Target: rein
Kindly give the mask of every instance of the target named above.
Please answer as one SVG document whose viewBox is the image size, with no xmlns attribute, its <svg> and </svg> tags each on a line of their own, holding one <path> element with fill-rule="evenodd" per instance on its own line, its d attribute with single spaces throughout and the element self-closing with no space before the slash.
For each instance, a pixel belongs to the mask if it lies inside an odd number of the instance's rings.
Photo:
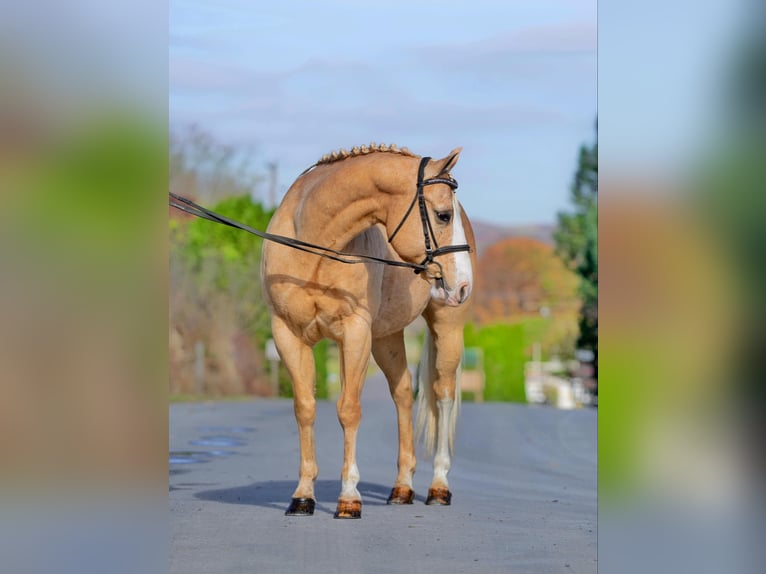
<svg viewBox="0 0 766 574">
<path fill-rule="evenodd" d="M 388 239 L 389 244 L 399 231 L 409 216 L 416 202 L 418 203 L 424 234 L 426 257 L 420 264 L 398 261 L 361 254 L 354 254 L 316 245 L 293 238 L 261 231 L 226 217 L 201 206 L 182 196 L 169 192 L 169 205 L 194 216 L 242 230 L 267 240 L 322 257 L 347 264 L 355 264 L 371 262 L 413 269 L 416 274 L 426 272 L 430 264 L 435 264 L 440 270 L 433 276 L 444 288 L 443 271 L 441 264 L 435 261 L 435 257 L 455 252 L 472 250 L 468 244 L 441 247 L 437 244 L 425 204 L 424 187 L 431 184 L 443 183 L 451 187 L 453 191 L 459 186 L 453 178 L 437 178 L 423 179 L 426 164 L 432 158 L 424 157 L 419 164 L 417 187 L 415 196 L 403 218 Z M 430 246 L 433 240 L 434 249 Z"/>
</svg>

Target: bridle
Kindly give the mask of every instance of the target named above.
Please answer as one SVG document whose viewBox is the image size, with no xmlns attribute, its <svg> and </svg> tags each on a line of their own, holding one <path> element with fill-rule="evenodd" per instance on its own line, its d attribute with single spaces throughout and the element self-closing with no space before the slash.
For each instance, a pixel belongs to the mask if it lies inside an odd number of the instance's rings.
<svg viewBox="0 0 766 574">
<path fill-rule="evenodd" d="M 182 196 L 169 192 L 170 199 L 169 205 L 192 215 L 245 231 L 267 240 L 342 263 L 353 264 L 372 262 L 413 269 L 416 274 L 427 272 L 442 288 L 446 288 L 442 265 L 434 258 L 451 253 L 472 250 L 468 244 L 444 246 L 440 247 L 437 242 L 425 203 L 424 186 L 442 183 L 448 185 L 454 192 L 458 186 L 457 181 L 452 178 L 434 178 L 424 179 L 424 170 L 431 157 L 423 157 L 420 162 L 415 196 L 405 214 L 388 239 L 390 244 L 408 218 L 417 202 L 423 229 L 425 248 L 425 258 L 420 264 L 393 260 L 362 254 L 354 254 L 331 249 L 288 237 L 257 230 L 201 206 Z M 428 268 L 434 264 L 439 270 L 431 274 Z"/>
<path fill-rule="evenodd" d="M 402 219 L 388 238 L 389 245 L 402 227 L 412 211 L 416 202 L 418 203 L 425 244 L 425 257 L 416 270 L 416 274 L 426 271 L 429 265 L 434 265 L 438 268 L 437 272 L 430 274 L 442 288 L 446 288 L 442 266 L 434 257 L 450 253 L 466 251 L 470 252 L 471 248 L 468 244 L 452 245 L 440 247 L 437 242 L 425 202 L 424 190 L 425 186 L 442 183 L 448 185 L 455 194 L 459 184 L 453 177 L 443 178 L 437 177 L 424 179 L 425 168 L 431 157 L 422 157 L 418 169 L 418 176 L 415 196 Z M 458 217 L 457 212 L 452 217 Z"/>
</svg>

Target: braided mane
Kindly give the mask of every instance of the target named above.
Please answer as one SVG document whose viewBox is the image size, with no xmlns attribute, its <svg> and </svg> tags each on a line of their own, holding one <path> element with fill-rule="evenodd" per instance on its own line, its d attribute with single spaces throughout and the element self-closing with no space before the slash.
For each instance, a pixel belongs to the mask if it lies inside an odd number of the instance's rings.
<svg viewBox="0 0 766 574">
<path fill-rule="evenodd" d="M 378 144 L 372 143 L 368 145 L 356 146 L 349 150 L 341 149 L 324 155 L 317 161 L 315 165 L 320 165 L 333 163 L 347 158 L 361 155 L 365 155 L 376 152 L 381 152 L 394 153 L 406 156 L 419 158 L 419 156 L 411 152 L 406 147 L 400 148 L 393 144 Z"/>
</svg>

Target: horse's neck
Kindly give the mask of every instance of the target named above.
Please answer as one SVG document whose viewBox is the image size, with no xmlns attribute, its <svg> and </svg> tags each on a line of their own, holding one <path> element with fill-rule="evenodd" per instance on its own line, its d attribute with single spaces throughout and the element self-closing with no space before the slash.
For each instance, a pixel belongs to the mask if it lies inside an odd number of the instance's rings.
<svg viewBox="0 0 766 574">
<path fill-rule="evenodd" d="M 358 199 L 350 203 L 333 207 L 327 207 L 322 216 L 316 217 L 312 216 L 311 224 L 302 226 L 299 232 L 299 237 L 304 240 L 339 249 L 343 249 L 353 238 L 380 221 L 378 202 L 369 199 L 363 200 Z"/>
<path fill-rule="evenodd" d="M 388 195 L 381 192 L 368 177 L 365 182 L 360 177 L 358 181 L 344 184 L 346 191 L 336 189 L 325 181 L 308 190 L 302 202 L 296 222 L 296 231 L 299 239 L 325 246 L 340 249 L 347 245 L 352 239 L 367 229 L 384 220 L 387 207 Z"/>
</svg>

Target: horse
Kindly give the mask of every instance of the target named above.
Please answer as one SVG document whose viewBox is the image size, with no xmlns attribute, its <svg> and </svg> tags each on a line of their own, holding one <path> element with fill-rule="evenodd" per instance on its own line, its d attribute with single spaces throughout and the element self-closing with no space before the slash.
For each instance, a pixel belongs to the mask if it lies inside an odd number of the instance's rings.
<svg viewBox="0 0 766 574">
<path fill-rule="evenodd" d="M 273 339 L 291 380 L 300 445 L 299 479 L 286 514 L 293 516 L 313 515 L 315 503 L 314 484 L 318 474 L 314 435 L 315 407 L 315 367 L 312 347 L 324 337 L 338 343 L 341 389 L 336 412 L 344 434 L 344 457 L 335 518 L 361 518 L 362 499 L 357 487 L 360 477 L 356 461 L 357 434 L 361 419 L 360 398 L 371 353 L 385 375 L 398 415 L 398 473 L 387 503 L 413 504 L 414 494 L 412 479 L 416 468 L 415 439 L 422 437 L 428 453 L 433 456 L 434 473 L 426 504 L 449 505 L 452 497 L 447 478 L 453 453 L 453 439 L 460 400 L 459 368 L 463 347 L 463 331 L 471 299 L 475 255 L 473 229 L 454 193 L 457 184 L 451 174 L 462 148 L 456 148 L 443 158 L 435 161 L 395 146 L 370 144 L 325 155 L 295 179 L 272 218 L 266 232 L 360 256 L 355 265 L 264 241 L 261 264 L 262 292 L 271 312 Z M 419 386 L 417 428 L 413 429 L 413 386 L 406 359 L 403 329 L 422 314 L 428 327 L 418 371 Z"/>
</svg>

